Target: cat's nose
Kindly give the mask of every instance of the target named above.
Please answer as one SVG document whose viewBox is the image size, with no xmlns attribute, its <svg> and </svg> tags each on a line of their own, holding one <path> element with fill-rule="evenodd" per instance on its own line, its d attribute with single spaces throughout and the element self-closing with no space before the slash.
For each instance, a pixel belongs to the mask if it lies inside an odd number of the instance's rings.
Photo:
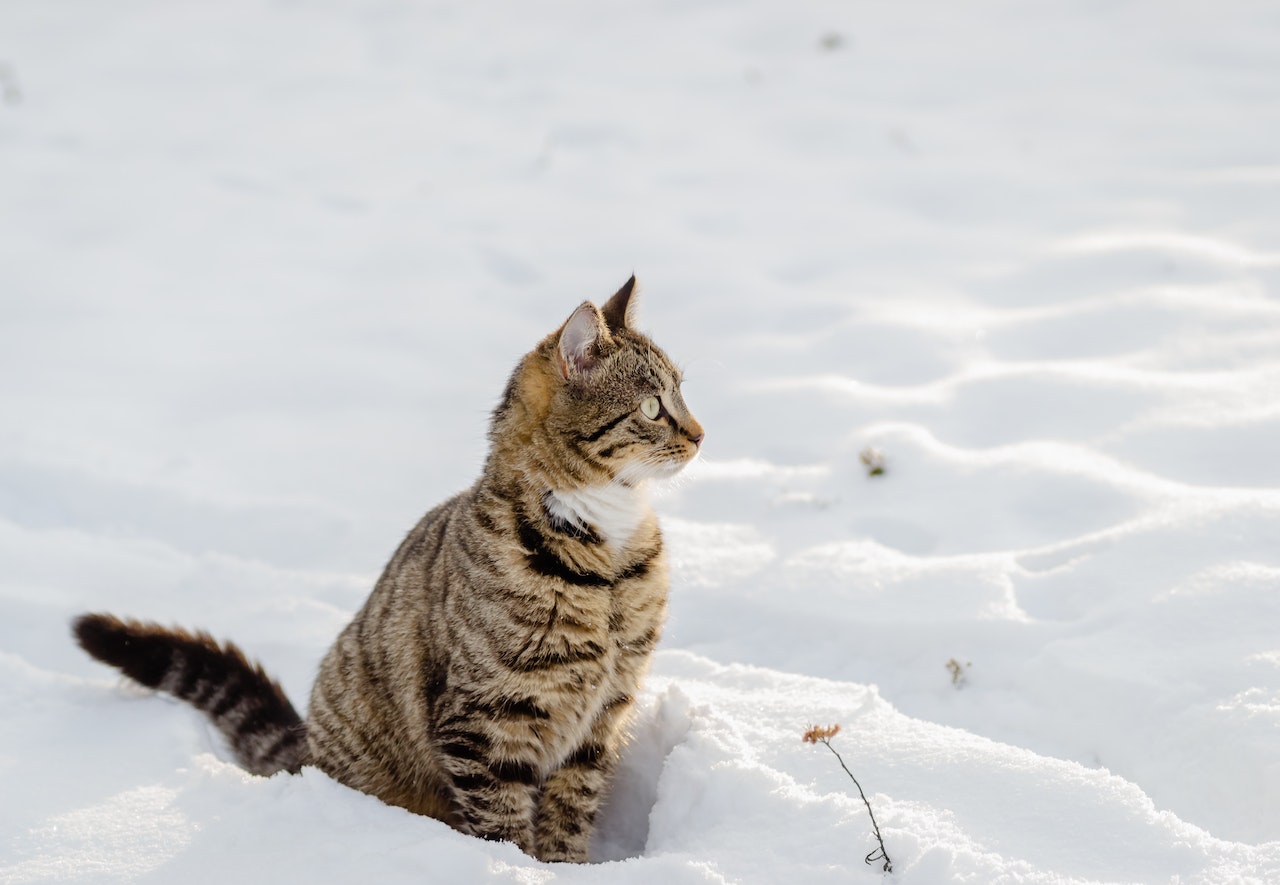
<svg viewBox="0 0 1280 885">
<path fill-rule="evenodd" d="M 681 431 L 696 447 L 700 447 L 705 435 L 702 425 L 690 415 L 687 421 L 682 422 Z"/>
</svg>

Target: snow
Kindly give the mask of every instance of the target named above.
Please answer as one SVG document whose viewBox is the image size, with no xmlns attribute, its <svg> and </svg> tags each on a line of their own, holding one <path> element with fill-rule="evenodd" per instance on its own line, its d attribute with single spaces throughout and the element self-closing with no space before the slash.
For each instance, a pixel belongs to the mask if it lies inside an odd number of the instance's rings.
<svg viewBox="0 0 1280 885">
<path fill-rule="evenodd" d="M 1280 15 L 1272 3 L 853 3 L 691 0 L 642 4 L 232 0 L 217 4 L 8 0 L 0 15 L 0 883 L 232 881 L 1061 883 L 1065 882 L 1280 882 L 1280 461 Z M 686 370 L 685 398 L 708 433 L 704 459 L 654 496 L 674 559 L 671 616 L 589 867 L 549 866 L 350 791 L 315 772 L 261 780 L 237 770 L 203 721 L 182 705 L 125 686 L 71 644 L 67 619 L 92 609 L 205 628 L 250 650 L 304 703 L 317 662 L 415 519 L 478 472 L 487 416 L 516 360 L 586 298 L 604 300 L 634 271 L 642 284 L 641 323 Z M 807 725 L 840 722 L 836 748 L 868 793 L 895 869 L 889 877 L 862 860 L 875 847 L 865 807 L 828 749 L 800 742 Z M 870 446 L 884 455 L 885 475 L 870 478 L 858 456 Z"/>
</svg>

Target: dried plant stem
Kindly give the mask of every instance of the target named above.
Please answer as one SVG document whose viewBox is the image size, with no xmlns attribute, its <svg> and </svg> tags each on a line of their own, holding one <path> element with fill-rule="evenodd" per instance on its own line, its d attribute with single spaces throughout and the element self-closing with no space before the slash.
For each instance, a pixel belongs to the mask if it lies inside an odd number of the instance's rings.
<svg viewBox="0 0 1280 885">
<path fill-rule="evenodd" d="M 839 731 L 839 725 L 826 728 L 814 726 L 809 729 L 804 738 L 806 742 L 823 744 L 834 754 L 842 768 L 853 782 L 868 811 L 874 836 L 878 842 L 879 848 L 869 853 L 864 861 L 870 865 L 883 861 L 883 872 L 892 872 L 892 863 L 888 855 L 871 806 L 859 782 L 849 769 L 838 752 L 830 743 L 830 738 Z"/>
</svg>

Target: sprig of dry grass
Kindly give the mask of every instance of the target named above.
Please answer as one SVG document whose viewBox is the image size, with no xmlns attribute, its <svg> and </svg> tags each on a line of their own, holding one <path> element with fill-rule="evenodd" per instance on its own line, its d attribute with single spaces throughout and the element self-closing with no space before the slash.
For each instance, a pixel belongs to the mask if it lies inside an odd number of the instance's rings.
<svg viewBox="0 0 1280 885">
<path fill-rule="evenodd" d="M 870 804 L 860 784 L 830 742 L 833 737 L 839 733 L 841 727 L 838 723 L 828 726 L 811 725 L 804 734 L 802 740 L 807 743 L 822 744 L 836 757 L 841 767 L 853 782 L 868 811 L 873 832 L 879 847 L 868 854 L 864 861 L 870 865 L 883 861 L 883 872 L 892 872 L 892 864 L 887 852 Z"/>
<path fill-rule="evenodd" d="M 860 453 L 859 457 L 867 472 L 869 477 L 876 477 L 884 475 L 886 471 L 885 457 L 882 452 L 873 447 L 867 447 Z"/>
<path fill-rule="evenodd" d="M 950 674 L 952 683 L 957 689 L 962 688 L 967 682 L 966 672 L 968 668 L 972 666 L 971 662 L 960 663 L 960 661 L 953 657 L 944 665 Z"/>
</svg>

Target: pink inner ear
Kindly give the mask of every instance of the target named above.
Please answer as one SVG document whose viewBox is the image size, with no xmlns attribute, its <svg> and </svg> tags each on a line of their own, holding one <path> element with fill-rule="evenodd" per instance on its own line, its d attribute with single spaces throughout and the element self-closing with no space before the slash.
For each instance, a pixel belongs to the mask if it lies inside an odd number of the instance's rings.
<svg viewBox="0 0 1280 885">
<path fill-rule="evenodd" d="M 595 361 L 594 348 L 602 333 L 601 320 L 597 309 L 591 303 L 583 303 L 570 318 L 560 336 L 559 344 L 561 373 L 567 378 L 572 374 L 583 374 L 591 368 Z"/>
</svg>

